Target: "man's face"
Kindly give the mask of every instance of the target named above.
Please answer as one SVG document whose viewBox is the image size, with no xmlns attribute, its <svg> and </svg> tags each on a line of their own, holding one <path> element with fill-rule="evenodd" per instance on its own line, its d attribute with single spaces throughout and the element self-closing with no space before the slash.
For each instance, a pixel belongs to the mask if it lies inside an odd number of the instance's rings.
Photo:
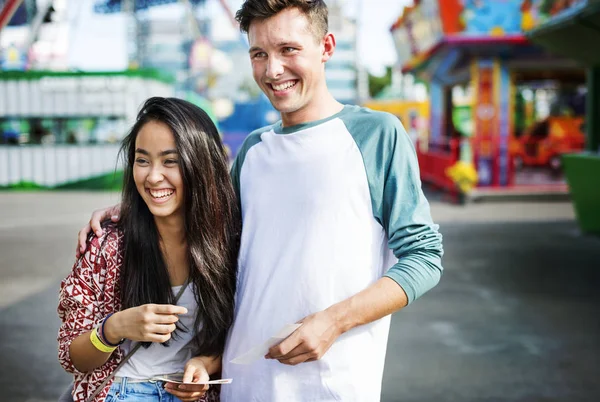
<svg viewBox="0 0 600 402">
<path fill-rule="evenodd" d="M 324 50 L 324 40 L 317 40 L 310 28 L 309 21 L 303 13 L 295 8 L 289 8 L 265 20 L 256 20 L 251 23 L 248 33 L 253 74 L 254 79 L 276 109 L 283 115 L 296 112 L 310 107 L 317 92 L 325 86 L 324 62 L 330 57 Z"/>
</svg>

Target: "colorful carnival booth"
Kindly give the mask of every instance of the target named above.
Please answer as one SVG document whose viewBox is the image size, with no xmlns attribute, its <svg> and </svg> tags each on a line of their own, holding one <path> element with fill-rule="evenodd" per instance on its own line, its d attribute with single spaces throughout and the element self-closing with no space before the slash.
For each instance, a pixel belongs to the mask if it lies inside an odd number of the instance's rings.
<svg viewBox="0 0 600 402">
<path fill-rule="evenodd" d="M 529 0 L 416 0 L 413 6 L 405 9 L 402 15 L 391 28 L 403 72 L 413 74 L 428 84 L 430 109 L 427 138 L 419 141 L 417 151 L 423 180 L 456 195 L 476 198 L 494 194 L 551 193 L 565 194 L 569 191 L 564 180 L 561 155 L 584 148 L 585 84 L 585 70 L 577 61 L 552 54 L 529 41 L 523 34 L 572 3 L 568 1 Z M 465 112 L 471 117 L 464 121 Z"/>
<path fill-rule="evenodd" d="M 120 141 L 134 121 L 140 107 L 146 99 L 152 96 L 173 96 L 172 78 L 148 69 L 122 72 L 57 72 L 35 71 L 3 71 L 0 75 L 0 188 L 20 188 L 29 187 L 55 188 L 79 186 L 88 187 L 96 185 L 105 188 L 107 180 L 113 181 Z"/>
</svg>

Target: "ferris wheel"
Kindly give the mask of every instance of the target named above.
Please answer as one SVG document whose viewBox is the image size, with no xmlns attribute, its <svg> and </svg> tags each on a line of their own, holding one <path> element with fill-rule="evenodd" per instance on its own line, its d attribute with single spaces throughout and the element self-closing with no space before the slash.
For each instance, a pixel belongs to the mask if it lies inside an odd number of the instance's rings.
<svg viewBox="0 0 600 402">
<path fill-rule="evenodd" d="M 66 11 L 68 0 L 0 0 L 0 40 L 4 32 L 4 28 L 9 25 L 24 27 L 24 39 L 16 46 L 10 44 L 14 51 L 30 59 L 41 52 L 62 53 L 63 50 L 52 49 L 48 50 L 48 47 L 60 47 L 61 40 L 57 36 L 61 30 L 58 26 L 66 26 Z M 197 21 L 194 17 L 197 7 L 207 4 L 208 0 L 94 0 L 89 3 L 97 14 L 111 14 L 122 13 L 127 15 L 130 35 L 129 41 L 131 45 L 130 60 L 135 62 L 139 49 L 144 47 L 144 36 L 140 34 L 138 14 L 153 7 L 175 3 L 180 3 L 186 11 L 185 15 L 191 27 L 190 40 L 194 41 L 202 36 Z M 218 4 L 232 25 L 235 29 L 239 28 L 227 0 L 215 0 Z M 72 3 L 81 9 L 86 2 L 79 0 Z M 29 60 L 27 68 L 36 67 L 35 60 Z M 0 42 L 0 54 L 6 45 Z M 49 25 L 56 25 L 51 29 L 47 29 Z M 77 24 L 76 18 L 71 24 Z M 40 47 L 40 41 L 45 43 Z"/>
</svg>

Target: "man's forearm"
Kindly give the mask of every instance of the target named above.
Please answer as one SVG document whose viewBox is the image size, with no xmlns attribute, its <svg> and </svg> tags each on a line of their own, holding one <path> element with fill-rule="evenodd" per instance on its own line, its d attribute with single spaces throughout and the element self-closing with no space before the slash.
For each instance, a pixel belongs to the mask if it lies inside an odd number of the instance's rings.
<svg viewBox="0 0 600 402">
<path fill-rule="evenodd" d="M 393 313 L 406 306 L 408 302 L 406 294 L 402 288 L 393 280 L 387 277 L 383 277 L 366 289 L 347 299 L 330 307 L 326 310 L 333 315 L 342 333 L 361 325 L 367 324 Z"/>
</svg>

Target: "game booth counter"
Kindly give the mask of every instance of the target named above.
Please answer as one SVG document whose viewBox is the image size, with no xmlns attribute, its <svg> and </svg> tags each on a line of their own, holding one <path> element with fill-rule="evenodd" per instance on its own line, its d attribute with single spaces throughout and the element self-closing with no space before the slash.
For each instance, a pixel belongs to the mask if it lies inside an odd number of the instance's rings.
<svg viewBox="0 0 600 402">
<path fill-rule="evenodd" d="M 568 196 L 568 188 L 563 172 L 562 155 L 583 150 L 585 144 L 586 70 L 581 63 L 568 57 L 550 52 L 530 41 L 524 34 L 576 2 L 509 0 L 498 1 L 434 0 L 416 0 L 413 6 L 407 7 L 391 29 L 398 55 L 398 62 L 404 74 L 409 73 L 428 84 L 429 118 L 426 135 L 420 136 L 416 147 L 423 181 L 442 189 L 462 201 L 498 196 Z"/>
<path fill-rule="evenodd" d="M 56 71 L 3 71 L 0 75 L 0 190 L 51 189 L 120 189 L 121 172 L 117 171 L 120 142 L 136 119 L 136 115 L 146 99 L 152 96 L 174 96 L 173 78 L 156 70 L 136 70 L 105 72 Z"/>
<path fill-rule="evenodd" d="M 585 65 L 587 70 L 587 108 L 585 129 L 586 133 L 586 144 L 585 151 L 565 154 L 562 158 L 565 166 L 565 172 L 570 189 L 576 214 L 582 232 L 600 234 L 600 54 L 597 50 L 597 45 L 600 41 L 600 2 L 594 1 L 579 1 L 569 9 L 557 14 L 526 34 L 529 40 L 546 48 L 554 53 L 563 55 L 578 61 Z"/>
</svg>

